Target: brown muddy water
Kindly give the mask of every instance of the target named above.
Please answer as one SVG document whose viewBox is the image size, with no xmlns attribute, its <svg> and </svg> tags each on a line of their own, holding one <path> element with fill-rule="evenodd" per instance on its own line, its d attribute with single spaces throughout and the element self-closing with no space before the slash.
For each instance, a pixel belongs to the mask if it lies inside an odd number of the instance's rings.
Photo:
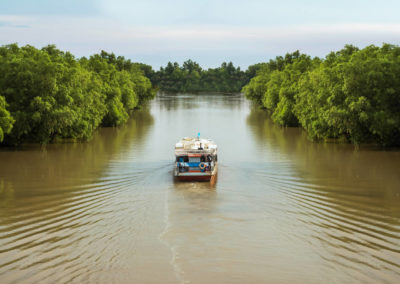
<svg viewBox="0 0 400 284">
<path fill-rule="evenodd" d="M 300 129 L 275 127 L 264 112 L 254 108 L 240 95 L 159 95 L 146 109 L 136 112 L 128 124 L 119 128 L 100 129 L 88 143 L 49 145 L 45 148 L 30 146 L 12 150 L 0 149 L 0 283 L 333 283 L 400 283 L 400 150 L 385 151 L 371 147 L 355 149 L 352 145 L 312 143 Z M 219 171 L 217 183 L 213 186 L 208 183 L 177 183 L 173 178 L 174 143 L 183 136 L 195 136 L 197 132 L 216 141 L 219 147 Z"/>
</svg>

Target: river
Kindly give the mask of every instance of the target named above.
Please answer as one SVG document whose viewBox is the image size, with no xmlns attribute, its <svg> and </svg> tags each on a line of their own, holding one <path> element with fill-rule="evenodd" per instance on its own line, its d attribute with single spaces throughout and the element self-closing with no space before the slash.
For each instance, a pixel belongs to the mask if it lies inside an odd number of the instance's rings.
<svg viewBox="0 0 400 284">
<path fill-rule="evenodd" d="M 0 150 L 0 283 L 301 283 L 362 283 L 379 282 L 396 283 L 400 278 L 400 150 L 383 150 L 369 145 L 355 149 L 353 145 L 311 142 L 300 128 L 280 128 L 273 124 L 264 111 L 255 108 L 241 95 L 159 95 L 145 108 L 136 112 L 127 124 L 121 127 L 100 129 L 88 143 L 53 144 L 42 147 L 33 145 Z M 199 131 L 204 138 L 212 138 L 219 146 L 219 170 L 217 183 L 180 183 L 173 180 L 174 144 L 183 136 L 196 136 Z"/>
</svg>

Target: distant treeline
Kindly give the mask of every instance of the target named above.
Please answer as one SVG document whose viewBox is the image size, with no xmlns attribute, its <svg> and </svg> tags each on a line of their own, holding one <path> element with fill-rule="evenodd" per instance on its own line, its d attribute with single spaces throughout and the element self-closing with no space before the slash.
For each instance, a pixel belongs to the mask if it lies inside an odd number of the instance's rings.
<svg viewBox="0 0 400 284">
<path fill-rule="evenodd" d="M 263 64 L 258 71 L 257 75 L 242 89 L 246 96 L 255 101 L 269 111 L 274 122 L 284 126 L 302 126 L 312 138 L 325 140 L 330 138 L 341 139 L 357 144 L 362 143 L 376 143 L 389 146 L 400 146 L 400 47 L 384 43 L 383 47 L 369 46 L 361 50 L 354 46 L 348 45 L 338 52 L 331 52 L 323 59 L 315 58 L 296 52 L 275 59 Z"/>
<path fill-rule="evenodd" d="M 186 60 L 181 67 L 177 62 L 173 63 L 169 62 L 166 67 L 161 67 L 159 71 L 154 72 L 149 69 L 147 74 L 151 79 L 152 83 L 159 88 L 159 90 L 163 92 L 176 93 L 180 92 L 185 93 L 214 92 L 231 93 L 240 92 L 243 86 L 247 84 L 252 77 L 256 75 L 257 65 L 250 66 L 246 71 L 241 71 L 239 67 L 235 67 L 231 62 L 227 63 L 223 62 L 219 68 L 210 68 L 207 70 L 203 70 L 198 63 L 191 60 Z"/>
<path fill-rule="evenodd" d="M 126 122 L 131 111 L 147 100 L 153 98 L 155 94 L 150 81 L 144 74 L 143 64 L 133 63 L 123 57 L 104 52 L 85 58 L 76 59 L 71 53 L 58 50 L 53 44 L 40 49 L 27 45 L 20 48 L 16 43 L 0 47 L 0 143 L 11 145 L 27 142 L 47 143 L 59 139 L 69 138 L 81 140 L 89 138 L 98 126 L 115 126 Z"/>
</svg>

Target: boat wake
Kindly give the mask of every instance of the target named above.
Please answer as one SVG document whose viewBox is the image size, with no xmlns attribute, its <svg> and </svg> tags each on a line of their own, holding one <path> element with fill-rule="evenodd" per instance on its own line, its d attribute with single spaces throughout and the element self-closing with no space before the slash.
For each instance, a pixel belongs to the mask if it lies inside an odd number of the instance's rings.
<svg viewBox="0 0 400 284">
<path fill-rule="evenodd" d="M 164 221 L 165 225 L 164 229 L 159 236 L 159 241 L 163 244 L 170 250 L 171 254 L 171 258 L 170 263 L 172 266 L 176 277 L 179 282 L 183 284 L 187 283 L 191 282 L 187 280 L 184 277 L 184 272 L 181 266 L 178 264 L 179 254 L 177 250 L 176 246 L 174 246 L 167 240 L 167 236 L 169 232 L 171 227 L 170 218 L 169 219 L 170 214 L 168 202 L 168 191 L 166 191 L 165 196 L 165 216 Z"/>
</svg>

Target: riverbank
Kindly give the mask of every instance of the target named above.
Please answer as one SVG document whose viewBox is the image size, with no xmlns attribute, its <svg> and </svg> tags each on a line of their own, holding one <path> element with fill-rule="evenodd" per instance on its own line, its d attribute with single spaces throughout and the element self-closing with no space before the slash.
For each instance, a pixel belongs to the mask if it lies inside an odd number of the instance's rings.
<svg viewBox="0 0 400 284">
<path fill-rule="evenodd" d="M 161 67 L 159 71 L 154 71 L 148 72 L 150 78 L 153 84 L 159 88 L 161 92 L 174 93 L 239 93 L 244 86 L 255 76 L 260 64 L 257 64 L 249 66 L 246 71 L 242 71 L 239 67 L 235 67 L 232 62 L 228 63 L 224 62 L 219 66 L 221 67 L 204 69 L 196 62 L 189 59 L 180 66 L 177 62 L 169 62 L 165 67 Z"/>
<path fill-rule="evenodd" d="M 88 58 L 75 58 L 71 53 L 62 51 L 51 45 L 40 49 L 27 45 L 20 48 L 16 43 L 0 47 L 0 145 L 16 145 L 27 142 L 45 144 L 51 142 L 65 139 L 86 140 L 92 136 L 94 130 L 101 126 L 117 126 L 127 122 L 130 113 L 155 96 L 155 91 L 149 79 L 144 74 L 143 65 L 131 62 L 123 57 L 108 53 L 103 51 Z"/>
<path fill-rule="evenodd" d="M 264 64 L 257 74 L 243 90 L 247 97 L 268 110 L 274 122 L 283 126 L 300 126 L 305 129 L 310 137 L 315 140 L 340 139 L 356 144 L 365 143 L 379 144 L 385 146 L 400 146 L 400 80 L 397 75 L 400 71 L 400 47 L 384 43 L 381 48 L 372 45 L 362 49 L 348 45 L 343 49 L 337 52 L 332 52 L 323 59 L 315 58 L 296 52 L 276 59 Z"/>
</svg>

